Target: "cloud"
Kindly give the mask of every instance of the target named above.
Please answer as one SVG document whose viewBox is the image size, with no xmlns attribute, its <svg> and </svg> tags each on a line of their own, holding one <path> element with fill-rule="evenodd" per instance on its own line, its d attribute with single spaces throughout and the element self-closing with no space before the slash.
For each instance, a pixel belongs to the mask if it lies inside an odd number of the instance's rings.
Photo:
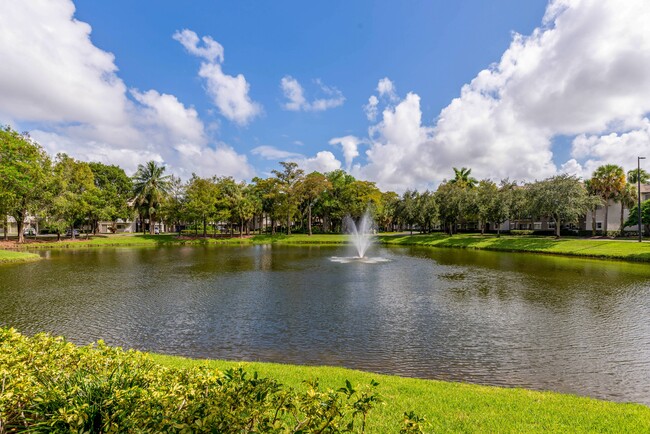
<svg viewBox="0 0 650 434">
<path fill-rule="evenodd" d="M 326 151 L 319 151 L 314 157 L 298 159 L 292 159 L 307 173 L 315 171 L 323 173 L 330 172 L 341 168 L 341 162 L 337 160 L 333 153 Z"/>
<path fill-rule="evenodd" d="M 337 160 L 333 153 L 326 151 L 321 151 L 312 157 L 308 157 L 303 154 L 282 150 L 272 146 L 263 145 L 255 148 L 251 150 L 251 154 L 258 155 L 268 160 L 283 161 L 288 161 L 297 163 L 306 173 L 317 171 L 323 173 L 341 169 L 341 162 Z"/>
<path fill-rule="evenodd" d="M 373 122 L 377 119 L 379 99 L 375 95 L 371 95 L 368 100 L 367 104 L 363 106 L 366 116 L 368 120 Z"/>
<path fill-rule="evenodd" d="M 380 97 L 384 97 L 390 99 L 388 100 L 394 101 L 398 100 L 394 83 L 387 77 L 383 77 L 385 78 L 380 79 L 376 89 Z"/>
<path fill-rule="evenodd" d="M 75 8 L 70 0 L 35 0 L 28 2 L 14 2 L 0 14 L 0 96 L 0 119 L 10 119 L 17 130 L 29 126 L 32 136 L 51 154 L 65 152 L 76 158 L 120 165 L 129 173 L 133 173 L 139 164 L 151 160 L 167 164 L 171 172 L 188 176 L 194 171 L 202 175 L 229 174 L 241 179 L 254 173 L 244 155 L 240 155 L 224 143 L 210 144 L 203 123 L 194 108 L 186 106 L 173 95 L 147 90 L 129 89 L 117 73 L 114 56 L 94 46 L 90 38 L 91 26 L 74 18 Z M 204 38 L 204 45 L 199 51 L 206 58 L 219 59 L 218 46 Z M 188 43 L 187 34 L 181 38 Z"/>
<path fill-rule="evenodd" d="M 329 141 L 329 145 L 340 145 L 343 152 L 346 165 L 346 170 L 350 172 L 354 158 L 359 156 L 358 146 L 366 141 L 355 136 L 350 135 L 342 137 L 334 138 Z"/>
<path fill-rule="evenodd" d="M 27 2 L 14 2 L 4 5 L 0 18 L 0 111 L 6 117 L 48 122 L 82 122 L 118 125 L 126 121 L 126 107 L 128 103 L 125 94 L 126 87 L 116 74 L 117 70 L 113 55 L 94 46 L 90 39 L 91 28 L 88 24 L 72 19 L 75 8 L 71 1 L 60 1 L 36 0 Z"/>
<path fill-rule="evenodd" d="M 250 86 L 242 73 L 234 76 L 223 73 L 221 64 L 224 60 L 224 48 L 209 36 L 202 37 L 203 46 L 199 46 L 200 42 L 198 35 L 189 29 L 185 29 L 174 33 L 173 38 L 181 43 L 186 50 L 191 54 L 204 59 L 199 70 L 199 76 L 206 80 L 208 94 L 221 114 L 229 120 L 241 125 L 245 125 L 262 113 L 262 106 L 251 99 L 249 95 Z"/>
<path fill-rule="evenodd" d="M 183 29 L 185 30 L 175 32 L 172 37 L 175 40 L 181 43 L 186 50 L 191 54 L 204 59 L 211 63 L 220 62 L 224 62 L 224 49 L 222 45 L 215 41 L 209 36 L 203 36 L 200 41 L 196 33 L 188 29 Z M 199 46 L 201 40 L 203 43 L 203 47 Z"/>
<path fill-rule="evenodd" d="M 515 34 L 510 45 L 498 62 L 481 71 L 439 115 L 432 125 L 422 123 L 419 95 L 411 93 L 394 106 L 390 105 L 383 110 L 381 121 L 368 129 L 372 142 L 366 153 L 368 164 L 360 168 L 360 174 L 377 181 L 383 188 L 404 189 L 408 187 L 433 185 L 452 175 L 451 167 L 471 167 L 477 177 L 504 178 L 523 180 L 541 179 L 564 170 L 580 170 L 586 174 L 596 165 L 607 162 L 621 164 L 629 168 L 647 134 L 647 126 L 641 125 L 650 109 L 650 29 L 650 10 L 643 0 L 629 1 L 623 6 L 619 3 L 594 0 L 557 0 L 550 3 L 540 27 L 527 36 Z M 573 159 L 557 167 L 553 159 L 553 139 L 560 135 L 573 137 Z M 395 87 L 382 80 L 377 91 L 388 96 Z"/>
<path fill-rule="evenodd" d="M 278 149 L 272 146 L 265 145 L 259 146 L 251 150 L 252 154 L 261 156 L 263 158 L 269 160 L 285 160 L 298 157 L 303 157 L 302 154 L 297 153 Z"/>
<path fill-rule="evenodd" d="M 323 111 L 340 106 L 346 101 L 341 91 L 333 87 L 326 86 L 319 80 L 315 80 L 315 82 L 325 97 L 317 98 L 310 102 L 304 97 L 304 89 L 297 79 L 287 75 L 281 79 L 280 86 L 285 97 L 288 101 L 282 105 L 284 109 L 292 111 Z"/>
</svg>

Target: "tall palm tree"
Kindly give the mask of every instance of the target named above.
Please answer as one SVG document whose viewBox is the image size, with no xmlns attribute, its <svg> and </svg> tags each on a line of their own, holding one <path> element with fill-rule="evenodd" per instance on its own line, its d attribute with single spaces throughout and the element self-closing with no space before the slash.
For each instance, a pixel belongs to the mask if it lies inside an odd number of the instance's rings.
<svg viewBox="0 0 650 434">
<path fill-rule="evenodd" d="M 165 166 L 161 166 L 154 161 L 149 161 L 144 165 L 140 164 L 136 173 L 133 177 L 135 200 L 134 202 L 138 208 L 144 211 L 149 220 L 149 230 L 150 234 L 154 234 L 156 218 L 161 203 L 171 190 L 171 175 L 164 175 L 165 170 Z"/>
<path fill-rule="evenodd" d="M 638 170 L 634 169 L 627 172 L 627 179 L 628 183 L 633 184 L 637 184 L 638 180 L 642 184 L 648 183 L 650 179 L 650 174 L 643 169 Z M 640 176 L 640 181 L 639 179 Z"/>
<path fill-rule="evenodd" d="M 605 219 L 603 228 L 605 235 L 607 235 L 608 229 L 608 220 L 609 200 L 616 200 L 622 190 L 624 190 L 626 183 L 626 177 L 623 168 L 614 164 L 609 164 L 598 167 L 592 176 L 591 185 L 595 192 L 603 199 L 605 208 Z"/>
<path fill-rule="evenodd" d="M 635 205 L 637 197 L 637 190 L 635 185 L 628 183 L 619 193 L 616 199 L 620 202 L 621 206 L 620 221 L 620 232 L 623 236 L 625 224 L 624 223 L 624 209 L 631 209 L 631 207 Z"/>
<path fill-rule="evenodd" d="M 463 167 L 460 170 L 453 166 L 454 174 L 454 179 L 450 180 L 449 183 L 458 185 L 463 188 L 466 187 L 471 188 L 475 187 L 478 183 L 477 179 L 471 177 L 471 169 Z"/>
</svg>

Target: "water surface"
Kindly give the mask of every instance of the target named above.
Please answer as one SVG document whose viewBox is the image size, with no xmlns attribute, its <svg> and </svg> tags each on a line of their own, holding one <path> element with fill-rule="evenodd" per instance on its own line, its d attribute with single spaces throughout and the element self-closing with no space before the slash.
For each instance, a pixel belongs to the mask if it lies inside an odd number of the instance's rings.
<svg viewBox="0 0 650 434">
<path fill-rule="evenodd" d="M 0 267 L 0 323 L 28 334 L 46 331 L 82 344 L 103 338 L 107 343 L 141 350 L 195 357 L 340 366 L 391 374 L 568 392 L 613 400 L 650 403 L 650 269 L 649 265 L 533 255 L 444 249 L 371 247 L 368 255 L 389 260 L 381 263 L 340 263 L 329 258 L 351 256 L 346 247 L 210 246 L 47 251 L 47 261 Z"/>
</svg>

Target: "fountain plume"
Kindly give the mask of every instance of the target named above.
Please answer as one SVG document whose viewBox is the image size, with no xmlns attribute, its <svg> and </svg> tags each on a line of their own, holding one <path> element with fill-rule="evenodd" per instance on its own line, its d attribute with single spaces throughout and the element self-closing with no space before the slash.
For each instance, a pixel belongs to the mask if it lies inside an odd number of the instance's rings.
<svg viewBox="0 0 650 434">
<path fill-rule="evenodd" d="M 346 216 L 343 221 L 344 229 L 351 237 L 352 242 L 357 251 L 358 258 L 364 258 L 367 250 L 372 242 L 372 236 L 371 232 L 373 228 L 373 221 L 368 210 L 367 210 L 360 220 L 358 224 L 349 216 Z"/>
</svg>

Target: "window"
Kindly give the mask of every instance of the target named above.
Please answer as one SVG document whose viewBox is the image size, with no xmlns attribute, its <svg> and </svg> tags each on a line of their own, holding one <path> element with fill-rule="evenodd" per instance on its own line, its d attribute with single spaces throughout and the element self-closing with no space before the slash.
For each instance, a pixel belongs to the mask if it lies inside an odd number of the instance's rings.
<svg viewBox="0 0 650 434">
<path fill-rule="evenodd" d="M 596 229 L 598 230 L 602 230 L 602 222 L 597 222 L 596 225 Z"/>
<path fill-rule="evenodd" d="M 534 222 L 534 230 L 541 230 L 542 228 L 542 223 L 540 222 Z"/>
<path fill-rule="evenodd" d="M 551 229 L 555 229 L 556 227 L 556 223 L 553 221 L 549 221 L 548 224 L 548 228 Z"/>
</svg>

